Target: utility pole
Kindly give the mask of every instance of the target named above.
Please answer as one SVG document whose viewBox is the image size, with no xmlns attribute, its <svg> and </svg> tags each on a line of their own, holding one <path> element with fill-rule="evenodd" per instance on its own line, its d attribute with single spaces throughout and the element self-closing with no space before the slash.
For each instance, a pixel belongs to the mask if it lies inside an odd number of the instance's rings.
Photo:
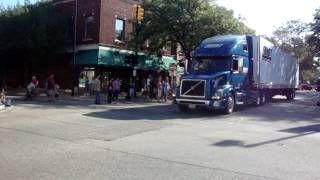
<svg viewBox="0 0 320 180">
<path fill-rule="evenodd" d="M 75 76 L 76 71 L 76 56 L 77 46 L 76 48 L 77 44 L 77 22 L 78 10 L 77 12 L 78 6 L 78 0 L 75 0 L 74 17 L 74 36 L 73 53 L 73 62 L 72 79 L 72 96 L 75 96 L 75 91 L 76 79 L 75 81 L 76 75 Z"/>
<path fill-rule="evenodd" d="M 144 18 L 144 10 L 141 5 L 134 5 L 133 10 L 133 18 L 136 23 L 135 28 L 135 35 L 136 39 L 135 44 L 135 55 L 133 59 L 132 60 L 133 76 L 133 80 L 136 85 L 136 71 L 135 67 L 138 63 L 139 56 L 138 55 L 138 48 L 139 44 L 138 40 L 139 30 L 139 26 L 143 20 Z M 135 91 L 134 96 L 136 99 L 136 91 L 137 89 L 135 85 Z"/>
</svg>

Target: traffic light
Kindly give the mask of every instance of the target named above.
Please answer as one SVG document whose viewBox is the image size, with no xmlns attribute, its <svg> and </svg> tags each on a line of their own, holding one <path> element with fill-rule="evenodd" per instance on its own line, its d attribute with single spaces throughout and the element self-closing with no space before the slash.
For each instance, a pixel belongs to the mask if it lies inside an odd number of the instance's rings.
<svg viewBox="0 0 320 180">
<path fill-rule="evenodd" d="M 138 9 L 138 14 L 137 19 L 139 22 L 143 21 L 144 17 L 144 10 L 140 5 Z"/>
<path fill-rule="evenodd" d="M 133 19 L 139 22 L 143 21 L 144 17 L 144 10 L 141 5 L 134 5 L 133 8 Z"/>
<path fill-rule="evenodd" d="M 137 5 L 134 5 L 133 8 L 133 18 L 134 20 L 138 20 L 139 8 L 141 6 Z"/>
</svg>

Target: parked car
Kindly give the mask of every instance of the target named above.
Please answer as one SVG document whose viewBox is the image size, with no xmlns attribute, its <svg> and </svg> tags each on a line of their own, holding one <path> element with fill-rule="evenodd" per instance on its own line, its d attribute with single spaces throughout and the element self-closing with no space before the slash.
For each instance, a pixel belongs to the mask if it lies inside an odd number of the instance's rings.
<svg viewBox="0 0 320 180">
<path fill-rule="evenodd" d="M 306 83 L 302 84 L 301 83 L 300 89 L 303 90 L 309 90 L 309 91 L 313 89 L 311 85 Z"/>
</svg>

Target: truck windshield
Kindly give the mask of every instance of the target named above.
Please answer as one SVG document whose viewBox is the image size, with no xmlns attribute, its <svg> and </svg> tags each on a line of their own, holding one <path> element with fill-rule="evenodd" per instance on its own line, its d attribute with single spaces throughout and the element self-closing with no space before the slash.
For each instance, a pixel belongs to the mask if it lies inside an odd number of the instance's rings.
<svg viewBox="0 0 320 180">
<path fill-rule="evenodd" d="M 192 61 L 192 66 L 191 70 L 192 72 L 205 73 L 214 73 L 219 72 L 226 71 L 230 70 L 230 58 L 226 57 L 220 57 L 218 58 L 194 58 Z"/>
</svg>

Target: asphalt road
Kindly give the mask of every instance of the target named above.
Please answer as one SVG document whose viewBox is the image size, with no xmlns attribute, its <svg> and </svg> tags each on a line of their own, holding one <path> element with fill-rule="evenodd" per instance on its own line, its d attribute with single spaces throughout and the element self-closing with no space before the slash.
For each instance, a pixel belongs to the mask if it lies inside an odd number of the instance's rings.
<svg viewBox="0 0 320 180">
<path fill-rule="evenodd" d="M 320 107 L 315 106 L 316 102 L 319 97 L 316 92 L 299 92 L 295 101 L 291 102 L 278 98 L 271 103 L 261 107 L 250 107 L 244 108 L 231 115 L 226 116 L 205 112 L 194 112 L 186 114 L 179 113 L 176 109 L 168 104 L 144 103 L 138 103 L 118 104 L 110 106 L 97 106 L 82 102 L 59 101 L 54 103 L 17 101 L 14 108 L 0 112 L 0 179 L 6 180 L 15 179 L 39 179 L 43 180 L 52 179 L 91 179 L 130 180 L 177 180 L 188 179 L 192 180 L 213 179 L 295 179 L 299 180 L 320 179 Z"/>
</svg>

